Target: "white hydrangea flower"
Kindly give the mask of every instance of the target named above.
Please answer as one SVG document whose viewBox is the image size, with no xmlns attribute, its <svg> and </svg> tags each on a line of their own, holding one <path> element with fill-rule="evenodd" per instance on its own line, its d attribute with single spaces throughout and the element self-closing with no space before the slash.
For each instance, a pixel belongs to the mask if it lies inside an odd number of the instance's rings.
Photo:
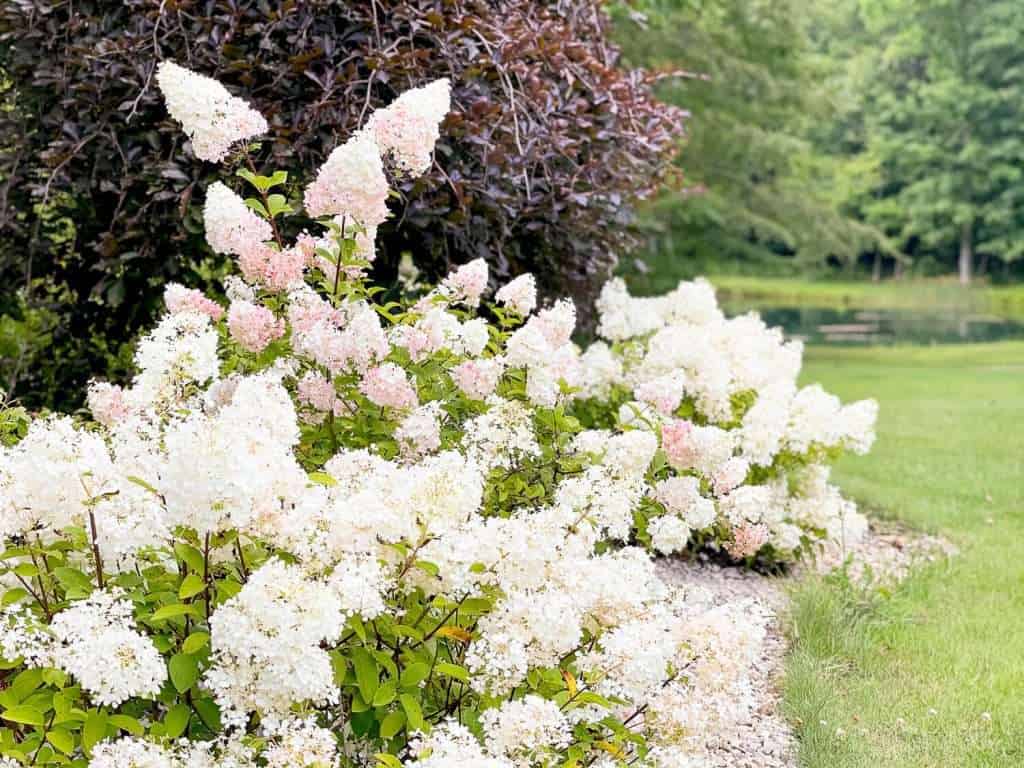
<svg viewBox="0 0 1024 768">
<path fill-rule="evenodd" d="M 244 725 L 250 712 L 258 712 L 271 726 L 287 715 L 293 702 L 336 703 L 338 695 L 330 659 L 320 643 L 336 640 L 342 632 L 344 616 L 339 598 L 330 586 L 308 579 L 298 566 L 288 565 L 275 558 L 252 574 L 240 592 L 215 611 L 210 620 L 213 666 L 205 673 L 204 684 L 214 693 L 226 724 Z"/>
<path fill-rule="evenodd" d="M 504 702 L 497 708 L 486 710 L 481 717 L 487 748 L 490 753 L 509 757 L 517 764 L 525 767 L 549 761 L 561 750 L 567 747 L 571 741 L 571 727 L 557 703 L 533 694 L 518 699 Z"/>
<path fill-rule="evenodd" d="M 536 281 L 533 275 L 528 272 L 517 277 L 499 289 L 495 295 L 495 300 L 524 317 L 530 315 L 537 306 L 537 294 Z"/>
<path fill-rule="evenodd" d="M 179 122 L 191 141 L 194 154 L 203 161 L 220 162 L 227 154 L 233 144 L 265 133 L 268 128 L 266 120 L 243 100 L 230 94 L 223 85 L 213 79 L 188 70 L 169 60 L 163 60 L 158 67 L 156 79 L 172 117 Z"/>
<path fill-rule="evenodd" d="M 109 592 L 97 591 L 84 600 L 78 601 L 54 616 L 49 628 L 57 644 L 54 656 L 55 662 L 78 681 L 97 704 L 114 707 L 133 697 L 155 698 L 167 678 L 165 661 L 150 638 L 138 632 L 135 627 L 130 603 Z"/>
<path fill-rule="evenodd" d="M 273 237 L 271 224 L 257 214 L 245 204 L 244 200 L 219 180 L 207 188 L 203 214 L 206 240 L 216 253 L 240 256 L 247 254 Z"/>
<path fill-rule="evenodd" d="M 374 137 L 382 152 L 390 156 L 401 170 L 417 176 L 429 171 L 435 144 L 439 137 L 439 125 L 451 109 L 450 84 L 449 79 L 438 79 L 424 86 L 406 91 L 385 108 L 376 110 L 367 121 L 365 130 Z"/>
<path fill-rule="evenodd" d="M 358 132 L 343 144 L 334 149 L 318 172 L 316 179 L 307 188 L 305 194 L 305 207 L 312 217 L 340 216 L 370 230 L 377 227 L 388 218 L 387 200 L 389 188 L 383 167 L 378 146 L 371 135 L 365 132 Z"/>
</svg>

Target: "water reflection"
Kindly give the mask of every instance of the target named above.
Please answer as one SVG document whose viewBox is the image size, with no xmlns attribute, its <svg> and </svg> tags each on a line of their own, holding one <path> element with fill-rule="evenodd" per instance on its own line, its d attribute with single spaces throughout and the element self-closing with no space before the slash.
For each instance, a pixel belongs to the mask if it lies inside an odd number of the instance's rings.
<svg viewBox="0 0 1024 768">
<path fill-rule="evenodd" d="M 781 327 L 790 338 L 800 338 L 809 343 L 828 344 L 881 344 L 910 343 L 915 344 L 972 343 L 1024 338 L 1024 323 L 986 314 L 951 311 L 837 309 L 819 307 L 761 306 L 756 308 L 768 325 Z M 724 308 L 728 314 L 740 314 L 750 309 L 749 304 L 732 306 L 727 301 Z"/>
</svg>

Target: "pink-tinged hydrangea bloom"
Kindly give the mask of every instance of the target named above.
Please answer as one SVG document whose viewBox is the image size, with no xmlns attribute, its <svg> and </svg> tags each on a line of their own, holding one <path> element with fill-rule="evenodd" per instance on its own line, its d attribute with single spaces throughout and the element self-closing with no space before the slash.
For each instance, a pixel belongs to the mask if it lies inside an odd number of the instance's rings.
<svg viewBox="0 0 1024 768">
<path fill-rule="evenodd" d="M 444 286 L 450 294 L 453 301 L 460 301 L 471 307 L 479 306 L 480 299 L 488 284 L 489 270 L 486 261 L 482 259 L 476 259 L 461 266 L 454 272 L 448 275 L 444 282 Z"/>
<path fill-rule="evenodd" d="M 386 203 L 389 190 L 378 148 L 372 137 L 364 132 L 359 132 L 334 150 L 320 169 L 314 182 L 305 191 L 305 205 L 308 213 L 314 217 L 329 216 L 343 216 L 348 220 L 368 229 L 375 228 L 387 218 L 388 211 Z"/>
<path fill-rule="evenodd" d="M 460 390 L 468 397 L 475 400 L 484 400 L 494 392 L 504 368 L 502 361 L 495 358 L 471 360 L 462 363 L 452 369 L 451 374 L 454 381 Z"/>
<path fill-rule="evenodd" d="M 87 404 L 95 420 L 104 426 L 111 427 L 131 415 L 132 409 L 125 399 L 125 392 L 122 387 L 99 381 L 93 381 L 89 384 L 87 396 Z"/>
<path fill-rule="evenodd" d="M 245 204 L 244 200 L 221 182 L 216 182 L 208 187 L 203 214 L 207 242 L 216 253 L 242 256 L 255 249 L 262 247 L 264 242 L 272 238 L 273 234 L 270 223 L 260 217 Z"/>
<path fill-rule="evenodd" d="M 556 349 L 568 343 L 575 328 L 576 320 L 576 312 L 575 307 L 571 299 L 562 299 L 549 308 L 538 313 L 530 322 L 535 324 L 551 346 Z"/>
<path fill-rule="evenodd" d="M 416 409 L 406 416 L 396 431 L 395 436 L 407 456 L 420 456 L 437 450 L 441 444 L 441 438 L 439 416 L 441 412 L 441 405 L 439 401 L 434 401 Z"/>
<path fill-rule="evenodd" d="M 529 273 L 519 276 L 501 288 L 495 295 L 496 300 L 524 317 L 530 314 L 537 306 L 537 293 L 535 277 Z"/>
<path fill-rule="evenodd" d="M 246 350 L 253 353 L 261 352 L 272 341 L 283 336 L 285 328 L 284 321 L 277 319 L 271 311 L 265 307 L 256 305 L 246 301 L 238 301 L 231 304 L 228 313 L 228 327 L 232 337 Z"/>
<path fill-rule="evenodd" d="M 693 426 L 691 422 L 684 420 L 674 420 L 662 426 L 662 446 L 671 464 L 678 466 L 688 466 L 692 464 L 694 448 L 689 439 Z"/>
<path fill-rule="evenodd" d="M 405 348 L 414 362 L 420 362 L 428 355 L 435 350 L 430 335 L 424 330 L 417 326 L 400 326 L 395 335 L 395 343 Z"/>
<path fill-rule="evenodd" d="M 216 80 L 190 71 L 166 59 L 158 67 L 156 80 L 165 100 L 170 115 L 181 124 L 184 132 L 190 137 L 195 157 L 217 163 L 225 157 L 233 144 L 265 133 L 269 126 L 260 113 L 252 109 L 243 99 L 233 96 Z"/>
<path fill-rule="evenodd" d="M 406 91 L 387 107 L 374 111 L 366 125 L 366 131 L 373 135 L 382 152 L 389 156 L 400 169 L 414 175 L 421 175 L 430 168 L 435 144 L 439 137 L 439 125 L 451 109 L 450 82 L 446 79 L 439 79 L 425 86 Z"/>
<path fill-rule="evenodd" d="M 177 283 L 169 283 L 165 289 L 164 296 L 165 305 L 172 314 L 191 311 L 206 315 L 216 322 L 223 316 L 224 311 L 221 306 L 196 289 L 189 289 Z"/>
<path fill-rule="evenodd" d="M 264 242 L 245 251 L 239 258 L 239 266 L 246 280 L 252 283 L 259 283 L 274 291 L 282 291 L 303 280 L 303 273 L 306 262 L 306 255 L 301 248 L 295 247 L 279 250 Z"/>
<path fill-rule="evenodd" d="M 368 370 L 359 385 L 360 390 L 370 401 L 379 406 L 384 406 L 400 409 L 407 409 L 417 406 L 418 398 L 416 391 L 408 379 L 404 370 L 393 363 L 384 363 Z"/>
<path fill-rule="evenodd" d="M 332 382 L 323 375 L 308 371 L 297 383 L 297 394 L 300 402 L 310 406 L 319 411 L 326 412 L 331 412 L 335 408 L 336 391 Z"/>
<path fill-rule="evenodd" d="M 720 496 L 729 493 L 744 482 L 750 467 L 748 460 L 738 457 L 732 457 L 717 468 L 713 474 L 712 479 L 715 494 Z"/>
<path fill-rule="evenodd" d="M 317 326 L 321 324 L 332 325 L 341 325 L 341 313 L 304 283 L 289 293 L 288 319 L 294 334 L 305 334 L 310 332 Z"/>
<path fill-rule="evenodd" d="M 685 375 L 681 370 L 643 382 L 634 388 L 634 395 L 637 400 L 650 404 L 662 415 L 669 416 L 678 408 L 683 398 L 685 385 Z"/>
<path fill-rule="evenodd" d="M 755 554 L 769 539 L 769 530 L 767 526 L 761 523 L 756 524 L 744 523 L 733 529 L 733 540 L 725 544 L 725 548 L 734 559 L 742 559 Z"/>
</svg>

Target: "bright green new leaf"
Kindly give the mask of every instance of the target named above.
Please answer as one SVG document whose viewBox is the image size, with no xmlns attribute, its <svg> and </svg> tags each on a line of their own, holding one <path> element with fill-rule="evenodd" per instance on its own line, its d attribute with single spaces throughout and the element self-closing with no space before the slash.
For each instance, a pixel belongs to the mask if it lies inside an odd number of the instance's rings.
<svg viewBox="0 0 1024 768">
<path fill-rule="evenodd" d="M 168 669 L 171 680 L 178 692 L 184 692 L 191 688 L 199 676 L 199 668 L 195 657 L 187 654 L 180 653 L 175 655 L 168 661 Z"/>
</svg>

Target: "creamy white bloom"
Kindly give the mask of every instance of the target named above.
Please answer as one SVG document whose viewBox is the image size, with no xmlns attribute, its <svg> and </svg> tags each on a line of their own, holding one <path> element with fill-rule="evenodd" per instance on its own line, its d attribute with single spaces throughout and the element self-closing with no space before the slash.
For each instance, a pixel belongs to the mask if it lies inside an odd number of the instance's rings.
<svg viewBox="0 0 1024 768">
<path fill-rule="evenodd" d="M 343 626 L 344 614 L 335 591 L 327 585 L 306 578 L 299 567 L 272 560 L 252 574 L 240 592 L 221 606 L 210 619 L 213 666 L 205 673 L 204 684 L 213 691 L 226 723 L 244 725 L 249 712 L 259 712 L 270 724 L 285 716 L 293 702 L 333 703 L 337 701 L 338 689 L 334 683 L 330 658 L 320 643 L 338 639 Z"/>
<path fill-rule="evenodd" d="M 528 766 L 552 760 L 558 752 L 568 746 L 571 740 L 570 724 L 557 704 L 553 701 L 531 694 L 519 699 L 503 702 L 499 708 L 486 710 L 481 717 L 487 748 L 492 754 L 508 756 L 518 765 Z"/>
<path fill-rule="evenodd" d="M 203 211 L 205 235 L 210 247 L 217 253 L 241 256 L 258 247 L 273 236 L 270 223 L 258 215 L 245 204 L 244 200 L 223 183 L 218 181 L 210 185 L 207 189 Z"/>
<path fill-rule="evenodd" d="M 373 136 L 382 152 L 390 156 L 400 169 L 414 175 L 421 175 L 430 168 L 435 144 L 439 137 L 439 125 L 451 109 L 450 84 L 449 79 L 440 79 L 420 87 L 406 91 L 385 108 L 376 110 L 367 121 L 365 130 Z"/>
<path fill-rule="evenodd" d="M 165 661 L 150 639 L 135 629 L 130 603 L 109 592 L 96 591 L 86 599 L 77 602 L 54 616 L 49 628 L 56 642 L 54 661 L 77 680 L 97 704 L 114 707 L 132 697 L 155 698 L 167 677 Z"/>
<path fill-rule="evenodd" d="M 663 554 L 670 554 L 684 550 L 688 544 L 691 532 L 690 528 L 681 518 L 669 515 L 651 520 L 648 527 L 654 549 Z"/>
<path fill-rule="evenodd" d="M 387 200 L 389 187 L 385 176 L 378 146 L 368 133 L 358 132 L 343 144 L 334 149 L 318 172 L 316 179 L 307 188 L 305 194 L 305 206 L 311 217 L 340 216 L 364 228 L 376 228 L 388 218 Z"/>
<path fill-rule="evenodd" d="M 89 768 L 183 768 L 173 752 L 158 744 L 132 737 L 119 738 L 121 739 L 103 741 L 94 746 Z"/>
<path fill-rule="evenodd" d="M 332 731 L 318 726 L 315 721 L 294 719 L 282 723 L 274 728 L 277 735 L 261 754 L 267 768 L 327 768 L 335 765 L 337 760 L 338 744 Z"/>
<path fill-rule="evenodd" d="M 265 133 L 268 128 L 266 120 L 243 100 L 232 95 L 216 80 L 190 71 L 169 60 L 163 60 L 158 67 L 156 79 L 172 117 L 179 122 L 191 141 L 194 154 L 202 160 L 218 162 L 224 158 L 233 144 Z"/>
<path fill-rule="evenodd" d="M 513 763 L 503 756 L 494 756 L 486 752 L 483 747 L 465 726 L 453 721 L 447 721 L 432 729 L 429 735 L 418 733 L 411 743 L 411 753 L 415 758 L 404 763 L 405 768 L 450 768 L 455 765 L 464 768 L 512 768 Z"/>
<path fill-rule="evenodd" d="M 496 300 L 524 317 L 528 315 L 537 307 L 537 295 L 536 280 L 532 274 L 527 273 L 517 277 L 499 289 L 495 295 Z"/>
</svg>

